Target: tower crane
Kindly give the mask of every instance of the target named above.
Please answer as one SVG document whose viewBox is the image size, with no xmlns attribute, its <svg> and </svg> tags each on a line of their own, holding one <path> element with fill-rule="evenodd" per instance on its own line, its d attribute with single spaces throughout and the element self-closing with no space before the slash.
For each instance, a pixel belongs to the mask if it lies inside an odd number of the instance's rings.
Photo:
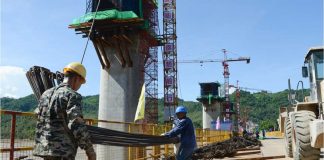
<svg viewBox="0 0 324 160">
<path fill-rule="evenodd" d="M 239 90 L 248 91 L 255 91 L 265 93 L 272 93 L 272 91 L 263 89 L 250 88 L 246 87 L 239 87 Z M 236 88 L 237 90 L 237 86 L 231 85 L 228 87 L 232 88 Z"/>
<path fill-rule="evenodd" d="M 240 90 L 253 90 L 261 92 L 270 93 L 272 92 L 270 91 L 261 89 L 257 89 L 244 87 L 239 87 L 238 82 L 239 82 L 238 80 L 236 86 L 232 85 L 229 85 L 230 88 L 235 88 L 236 90 L 235 103 L 236 101 L 236 111 L 234 119 L 233 128 L 238 131 L 239 127 L 238 129 L 239 123 L 237 123 L 241 121 L 240 110 L 240 96 L 241 98 Z M 243 115 L 243 125 L 244 129 L 246 126 L 246 117 L 244 117 L 245 116 L 247 115 Z"/>
<path fill-rule="evenodd" d="M 232 115 L 237 113 L 235 112 L 230 110 L 229 87 L 229 74 L 230 76 L 229 69 L 229 62 L 246 61 L 247 64 L 251 63 L 250 62 L 250 57 L 244 57 L 232 58 L 228 58 L 227 55 L 228 53 L 226 49 L 222 49 L 224 56 L 224 58 L 222 59 L 215 59 L 197 60 L 178 60 L 177 64 L 178 63 L 209 63 L 218 62 L 222 63 L 222 65 L 224 69 L 223 73 L 224 79 L 225 101 L 223 109 L 223 114 L 225 118 L 225 121 L 230 121 Z M 238 132 L 238 128 L 234 127 L 233 130 L 234 132 Z"/>
<path fill-rule="evenodd" d="M 230 107 L 229 90 L 229 74 L 230 76 L 229 69 L 229 62 L 244 61 L 248 64 L 250 63 L 250 57 L 240 57 L 235 59 L 231 58 L 227 58 L 227 53 L 226 49 L 221 50 L 223 51 L 224 55 L 224 59 L 222 63 L 224 70 L 223 74 L 224 76 L 224 80 L 225 98 L 225 111 L 223 111 L 223 112 L 225 116 L 225 121 L 229 121 L 232 115 L 236 113 L 234 111 L 230 111 Z M 235 127 L 238 125 L 234 125 L 233 130 L 233 131 L 237 133 L 238 131 L 238 127 Z"/>
<path fill-rule="evenodd" d="M 238 88 L 241 90 L 245 90 L 248 91 L 248 90 L 252 91 L 256 91 L 264 93 L 273 93 L 269 90 L 259 89 L 251 88 L 243 87 Z"/>
</svg>

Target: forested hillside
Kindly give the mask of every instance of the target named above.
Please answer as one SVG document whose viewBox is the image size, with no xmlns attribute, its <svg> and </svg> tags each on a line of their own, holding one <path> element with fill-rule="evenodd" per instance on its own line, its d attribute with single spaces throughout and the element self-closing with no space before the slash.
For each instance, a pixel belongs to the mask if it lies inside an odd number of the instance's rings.
<svg viewBox="0 0 324 160">
<path fill-rule="evenodd" d="M 276 120 L 278 117 L 278 111 L 280 106 L 286 106 L 289 104 L 287 99 L 288 89 L 280 92 L 274 93 L 266 93 L 264 92 L 252 93 L 244 91 L 241 91 L 241 100 L 240 98 L 241 106 L 241 112 L 246 108 L 250 109 L 249 115 L 249 119 L 265 128 L 276 127 Z M 9 98 L 1 98 L 1 110 L 9 110 L 29 112 L 33 111 L 37 105 L 37 101 L 33 95 L 30 95 L 25 97 L 17 99 Z M 195 127 L 202 127 L 202 108 L 200 102 L 187 101 L 179 100 L 179 105 L 183 105 L 187 107 L 189 112 L 189 116 L 193 121 Z M 99 98 L 98 94 L 93 96 L 87 96 L 83 97 L 83 113 L 86 118 L 97 118 L 98 112 Z M 159 109 L 159 122 L 163 124 L 163 100 L 159 99 L 158 103 Z M 235 92 L 231 96 L 231 100 L 234 101 L 235 99 Z M 303 92 L 308 93 L 306 90 Z M 299 90 L 298 94 L 301 95 Z"/>
</svg>

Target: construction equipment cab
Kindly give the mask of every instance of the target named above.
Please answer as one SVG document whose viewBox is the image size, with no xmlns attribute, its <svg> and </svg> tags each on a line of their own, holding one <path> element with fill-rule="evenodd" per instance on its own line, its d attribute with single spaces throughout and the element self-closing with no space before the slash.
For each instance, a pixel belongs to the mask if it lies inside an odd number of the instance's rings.
<svg viewBox="0 0 324 160">
<path fill-rule="evenodd" d="M 323 76 L 324 78 L 323 71 L 323 47 L 319 47 L 317 48 L 310 48 L 310 49 L 306 56 L 304 61 L 305 65 L 302 69 L 302 74 L 304 78 L 310 77 L 309 78 L 310 86 L 310 90 L 311 92 L 309 97 L 306 97 L 306 101 L 315 102 L 319 102 L 323 103 L 323 95 L 324 97 L 323 90 Z"/>
<path fill-rule="evenodd" d="M 324 98 L 324 80 L 323 68 L 324 70 L 323 61 L 324 61 L 323 54 L 323 47 L 310 48 L 310 49 L 305 57 L 305 62 L 304 60 L 305 65 L 302 69 L 302 74 L 304 78 L 309 77 L 310 91 L 310 96 L 305 97 L 305 103 L 297 104 L 296 109 L 297 111 L 302 110 L 309 110 L 314 112 L 316 116 L 316 120 L 310 122 L 310 132 L 311 146 L 317 148 L 324 148 L 324 118 L 323 114 L 324 108 L 323 102 Z"/>
</svg>

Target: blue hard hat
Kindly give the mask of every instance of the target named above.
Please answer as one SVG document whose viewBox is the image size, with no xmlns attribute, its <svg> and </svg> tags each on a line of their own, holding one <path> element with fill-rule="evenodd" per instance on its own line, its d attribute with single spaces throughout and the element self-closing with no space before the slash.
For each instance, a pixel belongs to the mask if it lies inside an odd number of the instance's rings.
<svg viewBox="0 0 324 160">
<path fill-rule="evenodd" d="M 182 113 L 180 112 L 184 113 L 187 113 L 187 111 L 186 107 L 182 106 L 178 106 L 176 109 L 175 113 L 177 114 L 178 113 Z"/>
</svg>

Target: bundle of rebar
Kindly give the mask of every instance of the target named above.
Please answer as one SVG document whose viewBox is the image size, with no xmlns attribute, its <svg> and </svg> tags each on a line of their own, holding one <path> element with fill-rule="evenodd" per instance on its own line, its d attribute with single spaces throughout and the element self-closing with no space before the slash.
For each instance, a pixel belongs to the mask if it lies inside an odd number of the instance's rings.
<svg viewBox="0 0 324 160">
<path fill-rule="evenodd" d="M 64 76 L 62 73 L 58 72 L 54 73 L 50 71 L 50 70 L 43 67 L 36 66 L 32 66 L 29 71 L 27 71 L 26 75 L 29 82 L 33 91 L 35 96 L 36 96 L 37 100 L 39 100 L 43 92 L 59 84 L 63 81 Z"/>
<path fill-rule="evenodd" d="M 254 147 L 258 147 L 262 146 L 261 142 L 257 139 L 253 137 L 247 136 L 242 137 L 238 136 L 235 136 L 230 139 L 220 142 L 218 142 L 206 145 L 196 149 L 192 155 L 192 159 L 194 160 L 203 159 L 211 159 L 227 157 L 233 157 L 236 153 L 238 149 L 240 149 L 248 147 L 252 148 Z"/>
<path fill-rule="evenodd" d="M 178 139 L 168 138 L 163 136 L 159 136 L 139 134 L 129 133 L 118 131 L 103 128 L 92 126 L 86 125 L 91 135 L 91 140 L 93 144 L 109 145 L 116 146 L 138 147 L 151 146 L 167 144 L 176 143 Z M 43 92 L 63 82 L 64 75 L 59 72 L 54 73 L 44 67 L 34 66 L 26 73 L 27 78 L 36 97 L 38 101 L 39 100 Z"/>
<path fill-rule="evenodd" d="M 92 126 L 87 125 L 88 130 L 91 135 L 91 140 L 93 144 L 110 145 L 115 146 L 134 147 L 138 147 L 153 146 L 167 144 L 176 143 L 177 139 L 172 138 L 168 138 L 164 136 L 147 135 L 141 134 L 128 133 L 109 129 Z"/>
</svg>

